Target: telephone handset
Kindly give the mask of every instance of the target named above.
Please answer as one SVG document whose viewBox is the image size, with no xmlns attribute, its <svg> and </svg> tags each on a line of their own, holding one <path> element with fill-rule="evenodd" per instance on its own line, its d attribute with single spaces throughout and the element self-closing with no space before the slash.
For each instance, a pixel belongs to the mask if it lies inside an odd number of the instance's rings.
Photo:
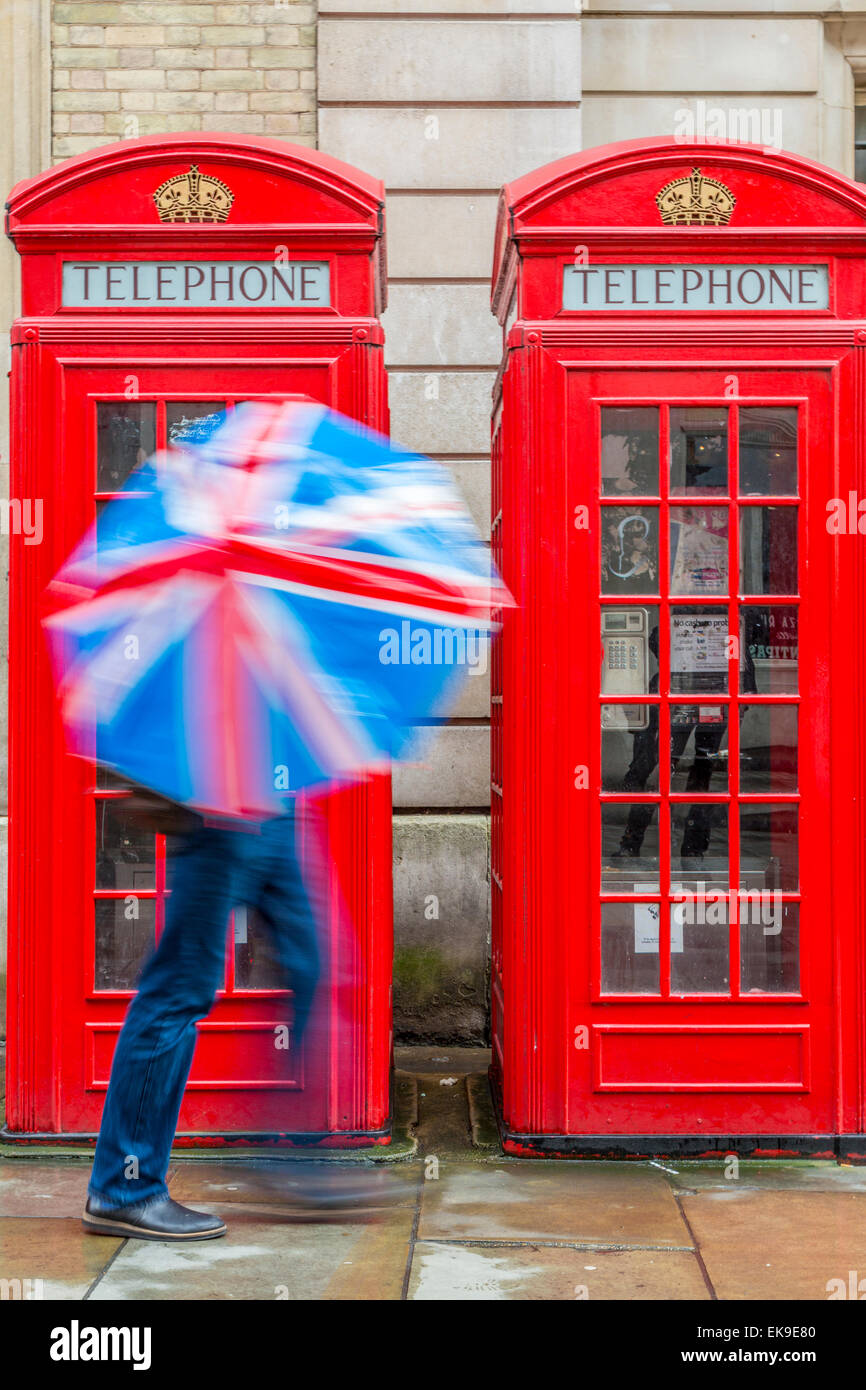
<svg viewBox="0 0 866 1390">
<path fill-rule="evenodd" d="M 601 692 L 605 695 L 618 698 L 648 694 L 649 665 L 649 626 L 647 609 L 637 607 L 628 609 L 601 609 L 602 667 Z M 644 704 L 624 707 L 608 706 L 602 707 L 602 728 L 647 729 L 649 722 L 649 707 Z"/>
</svg>

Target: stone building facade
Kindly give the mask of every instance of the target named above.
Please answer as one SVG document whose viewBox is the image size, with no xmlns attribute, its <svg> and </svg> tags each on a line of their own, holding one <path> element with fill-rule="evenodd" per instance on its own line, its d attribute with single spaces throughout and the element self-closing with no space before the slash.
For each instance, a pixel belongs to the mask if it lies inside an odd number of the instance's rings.
<svg viewBox="0 0 866 1390">
<path fill-rule="evenodd" d="M 487 303 L 496 195 L 502 182 L 577 149 L 645 134 L 738 138 L 798 152 L 852 175 L 855 167 L 855 120 L 866 75 L 866 0 L 772 0 L 673 0 L 662 10 L 650 0 L 500 0 L 277 0 L 272 3 L 187 3 L 177 0 L 0 0 L 0 51 L 8 57 L 3 102 L 2 182 L 6 187 L 56 161 L 104 143 L 146 134 L 206 130 L 268 135 L 321 148 L 384 178 L 388 191 L 389 306 L 386 318 L 393 434 L 450 465 L 482 528 L 489 528 L 488 445 L 490 392 L 502 344 Z M 397 944 L 395 997 L 398 1031 L 407 1037 L 481 1039 L 485 1030 L 488 917 L 488 681 L 476 675 L 424 765 L 400 768 L 393 781 Z M 0 304 L 5 324 L 15 313 L 17 265 L 10 245 L 0 250 Z M 7 460 L 5 398 L 0 407 L 3 469 Z"/>
</svg>

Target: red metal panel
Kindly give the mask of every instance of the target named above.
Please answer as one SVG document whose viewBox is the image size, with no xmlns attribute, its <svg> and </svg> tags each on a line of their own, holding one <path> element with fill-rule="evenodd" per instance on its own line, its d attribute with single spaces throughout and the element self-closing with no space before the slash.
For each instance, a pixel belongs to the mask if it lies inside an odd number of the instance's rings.
<svg viewBox="0 0 866 1390">
<path fill-rule="evenodd" d="M 561 1136 L 560 1152 L 581 1151 L 580 1136 L 660 1136 L 786 1136 L 864 1136 L 866 1088 L 862 863 L 864 565 L 856 534 L 833 535 L 826 521 L 833 498 L 864 495 L 866 197 L 861 187 L 807 161 L 743 147 L 638 141 L 591 151 L 537 171 L 502 190 L 493 281 L 493 309 L 505 324 L 516 281 L 518 316 L 508 334 L 494 405 L 495 533 L 504 575 L 521 606 L 505 627 L 494 711 L 494 766 L 501 770 L 501 824 L 494 819 L 502 909 L 494 902 L 494 1065 L 511 1149 L 553 1152 L 543 1136 Z M 673 938 L 667 903 L 683 854 L 672 834 L 693 807 L 729 823 L 727 894 L 739 891 L 740 816 L 758 818 L 774 875 L 784 857 L 778 815 L 799 818 L 799 878 L 785 882 L 779 903 L 799 912 L 799 983 L 756 988 L 741 972 L 741 935 L 729 911 L 727 977 L 722 987 L 683 987 L 683 946 Z M 713 596 L 728 632 L 728 676 L 715 695 L 686 694 L 671 684 L 671 621 L 696 603 L 695 589 L 671 593 L 668 520 L 682 520 L 686 496 L 670 493 L 667 480 L 671 411 L 691 406 L 725 410 L 730 441 L 728 484 L 712 501 L 729 532 L 728 583 Z M 830 307 L 795 313 L 563 309 L 563 280 L 576 256 L 578 264 L 827 264 Z M 605 697 L 600 684 L 600 615 L 625 604 L 657 611 L 659 685 L 631 695 L 639 726 L 658 719 L 658 785 L 602 786 L 600 719 Z M 613 406 L 657 408 L 660 485 L 617 498 L 600 492 L 601 410 Z M 740 412 L 769 407 L 797 412 L 800 474 L 794 494 L 738 490 Z M 760 704 L 794 711 L 799 721 L 799 782 L 786 790 L 740 784 L 740 721 L 746 704 L 761 718 Z M 658 820 L 658 886 L 602 888 L 601 812 L 627 803 L 645 807 Z M 672 719 L 682 703 L 718 706 L 729 737 L 723 784 L 686 792 L 671 779 Z M 779 692 L 741 682 L 737 641 L 749 603 L 778 610 L 772 619 L 798 634 L 800 686 Z M 601 529 L 618 520 L 617 499 L 658 526 L 658 577 L 618 594 L 600 587 Z M 603 979 L 601 920 L 607 904 L 637 933 L 640 903 L 657 907 L 657 984 L 616 988 Z M 731 190 L 737 203 L 729 225 L 663 227 L 654 199 L 659 188 L 696 166 Z M 740 589 L 740 526 L 762 525 L 761 504 L 797 543 L 796 587 Z M 706 883 L 693 906 L 706 910 Z M 787 553 L 773 541 L 774 564 Z"/>
<path fill-rule="evenodd" d="M 387 431 L 387 389 L 379 314 L 384 302 L 383 190 L 379 182 L 326 156 L 277 141 L 196 135 L 129 141 L 68 161 L 12 191 L 8 229 L 22 255 L 24 317 L 13 326 L 13 496 L 44 500 L 45 535 L 39 547 L 12 535 L 10 730 L 10 967 L 8 1129 L 12 1135 L 92 1133 L 97 1129 L 113 1046 L 131 991 L 97 987 L 93 904 L 122 898 L 123 887 L 103 888 L 94 880 L 95 826 L 92 804 L 108 805 L 116 794 L 93 790 L 93 769 L 65 754 L 39 622 L 40 594 L 93 516 L 98 498 L 95 460 L 98 404 L 134 399 L 153 403 L 160 444 L 173 404 L 304 394 Z M 182 1136 L 259 1135 L 270 1140 L 312 1134 L 322 1143 L 388 1142 L 390 1117 L 392 902 L 390 779 L 380 777 L 307 803 L 301 858 L 327 859 L 325 973 L 301 1055 L 274 1049 L 274 1028 L 282 1017 L 283 991 L 244 985 L 229 941 L 225 987 L 205 1023 L 178 1129 Z M 269 259 L 282 252 L 294 259 L 327 259 L 331 274 L 331 304 L 299 309 L 64 309 L 60 304 L 60 263 L 71 254 L 91 261 Z M 155 187 L 192 163 L 228 184 L 235 195 L 231 216 L 221 224 L 159 224 L 152 197 Z M 158 836 L 155 886 L 139 896 L 155 902 L 158 931 L 165 884 Z"/>
</svg>

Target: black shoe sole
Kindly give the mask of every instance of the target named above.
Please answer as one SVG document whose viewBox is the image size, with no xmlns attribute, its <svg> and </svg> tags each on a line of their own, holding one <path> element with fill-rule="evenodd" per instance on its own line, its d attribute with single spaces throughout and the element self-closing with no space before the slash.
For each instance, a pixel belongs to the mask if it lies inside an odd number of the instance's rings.
<svg viewBox="0 0 866 1390">
<path fill-rule="evenodd" d="M 149 1230 L 141 1226 L 130 1223 L 97 1218 L 85 1213 L 82 1218 L 82 1225 L 87 1233 L 101 1235 L 130 1237 L 148 1240 L 165 1241 L 177 1243 L 217 1238 L 227 1234 L 227 1228 L 224 1224 L 218 1227 L 199 1232 L 181 1233 L 176 1234 Z"/>
</svg>

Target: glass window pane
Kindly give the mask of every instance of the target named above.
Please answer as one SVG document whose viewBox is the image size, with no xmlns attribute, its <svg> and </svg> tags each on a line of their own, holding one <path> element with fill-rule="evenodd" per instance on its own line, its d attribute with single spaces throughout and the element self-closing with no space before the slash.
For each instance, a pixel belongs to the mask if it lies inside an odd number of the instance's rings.
<svg viewBox="0 0 866 1390">
<path fill-rule="evenodd" d="M 631 494 L 640 495 L 656 495 L 658 491 L 659 407 L 603 407 L 601 413 L 601 490 L 603 495 Z"/>
<path fill-rule="evenodd" d="M 670 909 L 671 953 L 671 992 L 679 994 L 727 994 L 730 988 L 729 949 L 729 903 L 725 889 L 706 889 L 710 899 L 686 897 L 681 887 L 672 883 L 672 894 L 683 894 L 680 901 L 673 902 Z"/>
<path fill-rule="evenodd" d="M 751 794 L 796 791 L 798 784 L 798 711 L 796 705 L 744 704 L 741 708 L 740 743 L 740 790 Z"/>
<path fill-rule="evenodd" d="M 632 507 L 604 506 L 601 510 L 601 592 L 607 594 L 658 593 L 658 507 Z"/>
<path fill-rule="evenodd" d="M 659 994 L 659 903 L 631 903 L 603 903 L 602 908 L 601 935 L 602 992 L 610 993 Z"/>
<path fill-rule="evenodd" d="M 698 892 L 727 890 L 728 884 L 728 816 L 726 804 L 709 802 L 671 803 L 671 877 L 682 881 L 684 891 Z"/>
<path fill-rule="evenodd" d="M 728 785 L 728 710 L 726 705 L 672 705 L 670 709 L 671 735 L 671 790 L 675 792 L 726 792 Z"/>
<path fill-rule="evenodd" d="M 155 838 L 153 832 L 142 829 L 124 811 L 124 798 L 99 799 L 95 803 L 96 829 L 96 887 L 104 889 L 128 889 L 132 892 L 155 889 Z"/>
<path fill-rule="evenodd" d="M 601 694 L 619 697 L 658 693 L 658 608 L 654 606 L 621 607 L 604 605 L 601 611 L 601 636 L 603 651 Z"/>
<path fill-rule="evenodd" d="M 224 403 L 218 401 L 204 402 L 200 401 L 190 402 L 168 401 L 166 405 L 167 440 L 170 445 L 179 445 L 185 436 L 194 440 L 199 429 L 205 438 L 221 420 L 225 409 Z"/>
<path fill-rule="evenodd" d="M 725 693 L 728 687 L 728 655 L 727 651 L 728 623 L 727 609 L 720 607 L 678 606 L 671 610 L 671 690 L 675 693 Z"/>
<path fill-rule="evenodd" d="M 798 694 L 798 608 L 794 605 L 773 607 L 744 605 L 741 610 L 740 690 L 746 693 L 771 694 Z"/>
<path fill-rule="evenodd" d="M 602 790 L 615 792 L 634 791 L 658 791 L 658 727 L 659 713 L 658 706 L 606 704 L 601 707 L 602 745 Z"/>
<path fill-rule="evenodd" d="M 742 495 L 796 495 L 798 490 L 797 467 L 797 407 L 741 407 L 739 414 L 739 490 Z"/>
<path fill-rule="evenodd" d="M 152 401 L 123 401 L 119 402 L 98 402 L 97 407 L 97 468 L 96 491 L 109 492 L 119 490 L 133 470 L 156 450 L 156 404 Z"/>
<path fill-rule="evenodd" d="M 728 511 L 726 507 L 688 506 L 672 506 L 670 513 L 670 592 L 678 595 L 727 594 L 729 573 L 728 552 Z"/>
<path fill-rule="evenodd" d="M 855 170 L 854 177 L 857 181 L 866 182 L 866 106 L 855 105 L 854 111 L 855 123 Z"/>
<path fill-rule="evenodd" d="M 796 595 L 798 591 L 797 542 L 798 508 L 791 506 L 765 507 L 750 506 L 740 509 L 740 591 L 744 594 L 777 594 Z"/>
<path fill-rule="evenodd" d="M 670 490 L 672 495 L 715 494 L 726 493 L 728 485 L 728 411 L 722 408 L 672 407 L 670 411 Z"/>
<path fill-rule="evenodd" d="M 796 891 L 798 887 L 798 805 L 794 804 L 757 803 L 740 805 L 740 887 L 745 890 L 776 891 Z"/>
<path fill-rule="evenodd" d="M 155 900 L 138 898 L 131 894 L 121 899 L 95 899 L 95 989 L 100 990 L 114 989 L 135 990 L 141 969 L 155 944 Z"/>
<path fill-rule="evenodd" d="M 633 803 L 611 802 L 602 804 L 602 891 L 608 893 L 647 893 L 658 891 L 659 877 L 658 805 L 653 803 Z"/>
<path fill-rule="evenodd" d="M 741 969 L 741 992 L 745 994 L 764 993 L 798 993 L 800 988 L 799 932 L 799 903 L 784 902 L 779 898 L 756 902 L 747 902 L 741 895 L 739 903 Z"/>
<path fill-rule="evenodd" d="M 257 910 L 242 905 L 235 908 L 233 914 L 233 935 L 235 970 L 235 989 L 258 990 L 284 988 L 288 985 L 281 972 L 279 958 L 274 948 L 272 935 L 268 930 L 263 918 Z"/>
</svg>

